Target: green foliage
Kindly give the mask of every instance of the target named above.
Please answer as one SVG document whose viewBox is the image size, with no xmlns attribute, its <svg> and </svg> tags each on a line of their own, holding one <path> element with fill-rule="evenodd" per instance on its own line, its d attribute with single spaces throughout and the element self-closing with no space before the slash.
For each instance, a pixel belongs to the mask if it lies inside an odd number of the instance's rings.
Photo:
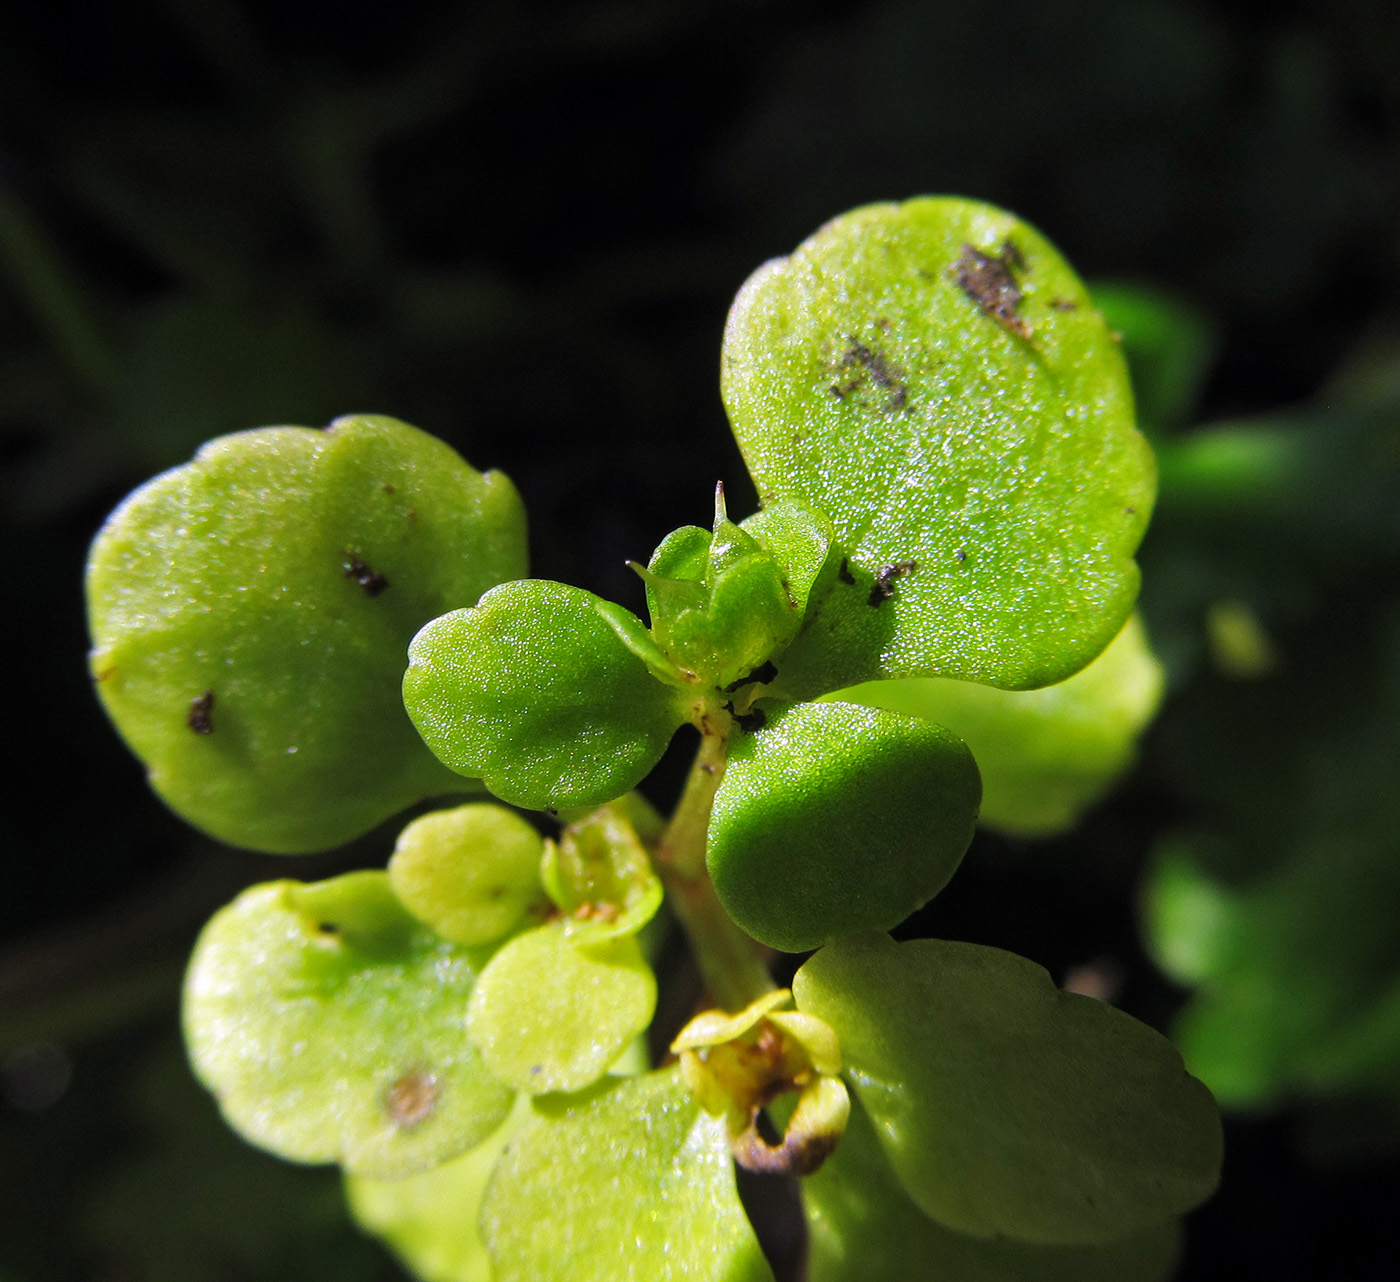
<svg viewBox="0 0 1400 1282">
<path fill-rule="evenodd" d="M 220 441 L 128 502 L 97 543 L 92 581 L 96 669 L 110 703 L 141 654 L 140 715 L 114 712 L 166 796 L 212 833 L 283 851 L 347 839 L 429 794 L 475 786 L 564 825 L 550 837 L 502 806 L 474 803 L 417 817 L 402 832 L 387 871 L 254 887 L 213 918 L 197 945 L 186 985 L 185 1025 L 194 1067 L 239 1133 L 288 1159 L 342 1164 L 354 1213 L 426 1278 L 454 1282 L 632 1277 L 760 1282 L 773 1276 L 737 1196 L 733 1165 L 813 1178 L 807 1194 L 816 1276 L 851 1277 L 857 1248 L 877 1276 L 893 1276 L 901 1248 L 933 1252 L 952 1277 L 1160 1279 L 1171 1266 L 1175 1217 L 1211 1193 L 1221 1158 L 1210 1098 L 1159 1035 L 1095 1000 L 1058 993 L 1034 963 L 975 945 L 882 936 L 943 889 L 969 847 L 987 778 L 987 821 L 1024 834 L 1066 827 L 1121 771 L 1160 694 L 1161 674 L 1131 613 L 1138 584 L 1133 556 L 1153 502 L 1153 459 L 1135 429 L 1122 357 L 1084 287 L 1040 234 L 1002 211 L 958 199 L 923 199 L 846 214 L 743 287 L 724 338 L 724 395 L 764 507 L 735 523 L 718 489 L 712 526 L 676 529 L 642 568 L 650 626 L 620 606 L 563 583 L 523 578 L 523 527 L 513 490 L 388 419 L 341 420 L 328 434 L 279 428 Z M 673 1040 L 678 1064 L 646 1072 L 645 1038 L 674 967 L 658 940 L 675 920 L 715 1001 Z M 632 794 L 686 722 L 700 733 L 697 761 L 669 822 Z M 759 946 L 816 955 L 778 992 Z M 285 746 L 288 734 L 314 718 L 321 738 Z M 261 748 L 225 763 L 252 725 Z"/>
<path fill-rule="evenodd" d="M 92 548 L 87 583 L 93 647 L 91 669 L 99 696 L 125 739 L 147 764 L 153 787 L 182 816 L 231 844 L 290 854 L 339 845 L 427 794 L 464 790 L 421 745 L 395 694 L 405 645 L 422 623 L 525 571 L 524 514 L 514 488 L 501 473 L 478 474 L 444 444 L 391 418 L 359 417 L 338 420 L 324 431 L 273 427 L 222 438 L 203 447 L 193 462 L 159 476 L 127 499 L 104 526 Z"/>
<path fill-rule="evenodd" d="M 510 935 L 530 917 L 543 918 L 549 907 L 541 882 L 541 864 L 545 849 L 543 839 L 529 823 L 513 812 L 492 804 L 469 804 L 449 810 L 431 812 L 410 823 L 400 834 L 388 870 L 393 890 L 406 908 L 447 940 L 469 945 L 487 945 Z"/>
<path fill-rule="evenodd" d="M 919 1261 L 920 1282 L 1162 1282 L 1172 1274 L 1178 1254 L 1179 1229 L 1171 1223 L 1104 1244 L 1084 1246 L 1046 1246 L 1004 1237 L 975 1237 L 953 1231 L 924 1214 L 910 1199 L 893 1174 L 867 1113 L 857 1104 L 838 1149 L 821 1169 L 802 1185 L 810 1232 L 809 1282 L 902 1282 L 911 1277 L 911 1261 Z"/>
<path fill-rule="evenodd" d="M 981 792 L 976 767 L 963 742 L 933 722 L 844 703 L 809 703 L 787 707 L 735 745 L 714 803 L 708 838 L 708 866 L 721 901 L 738 924 L 760 941 L 790 952 L 806 951 L 850 931 L 894 926 L 943 888 L 954 872 L 972 836 Z"/>
<path fill-rule="evenodd" d="M 361 872 L 310 885 L 285 880 L 251 888 L 210 920 L 195 949 L 185 987 L 184 1025 L 194 1070 L 218 1098 L 228 1122 L 246 1138 L 290 1159 L 308 1162 L 340 1161 L 349 1171 L 392 1179 L 434 1166 L 473 1147 L 499 1125 L 510 1106 L 511 1092 L 488 1073 L 472 1043 L 462 1035 L 462 1012 L 477 979 L 479 964 L 468 951 L 428 931 L 399 905 L 383 872 Z"/>
<path fill-rule="evenodd" d="M 1137 738 L 1158 709 L 1164 686 L 1164 672 L 1148 645 L 1142 623 L 1134 616 L 1110 645 L 1093 663 L 1062 683 L 1032 691 L 1002 691 L 992 687 L 937 678 L 865 683 L 827 697 L 922 717 L 946 727 L 968 744 L 982 777 L 981 823 L 1018 835 L 1041 836 L 1069 829 L 1088 805 L 1099 799 L 1131 761 Z"/>
<path fill-rule="evenodd" d="M 831 221 L 789 257 L 765 264 L 739 292 L 725 333 L 722 384 L 735 433 L 764 502 L 793 498 L 830 517 L 852 581 L 834 589 L 783 664 L 783 690 L 806 696 L 880 677 L 949 676 L 1017 689 L 1046 685 L 1073 674 L 1105 647 L 1128 617 L 1139 581 L 1132 558 L 1151 511 L 1155 481 L 1151 454 L 1135 429 L 1126 368 L 1082 284 L 1039 233 L 1003 211 L 964 200 L 931 198 L 865 208 Z M 883 603 L 874 588 L 892 567 L 907 567 Z"/>
<path fill-rule="evenodd" d="M 571 1282 L 613 1282 L 622 1267 L 633 1276 L 691 1282 L 772 1282 L 772 1275 L 739 1202 L 723 1123 L 706 1115 L 684 1087 L 675 1068 L 624 1079 L 582 1099 L 542 1099 L 498 1165 L 482 1207 L 482 1227 L 495 1269 L 495 1282 L 533 1282 L 541 1278 L 567 1276 Z M 619 1264 L 619 1246 L 625 1250 L 625 1264 Z"/>
<path fill-rule="evenodd" d="M 807 962 L 793 981 L 799 1009 L 817 1015 L 837 1031 L 854 1091 L 876 1124 L 884 1150 L 905 1192 L 922 1209 L 948 1227 L 979 1237 L 1001 1236 L 1045 1245 L 1103 1242 L 1141 1231 L 1200 1202 L 1215 1186 L 1222 1154 L 1219 1128 L 1210 1094 L 1186 1073 L 1173 1046 L 1147 1027 L 1094 999 L 1057 991 L 1046 971 L 1010 953 L 969 944 L 920 939 L 899 946 L 883 936 L 853 936 L 829 947 Z"/>
<path fill-rule="evenodd" d="M 474 607 L 438 618 L 414 637 L 403 682 L 404 699 L 423 739 L 453 770 L 482 777 L 496 795 L 513 804 L 538 809 L 579 808 L 610 801 L 634 787 L 655 765 L 684 716 L 682 692 L 658 681 L 618 634 L 616 620 L 623 612 L 580 589 L 548 581 L 527 580 L 494 588 Z M 643 632 L 639 621 L 631 620 L 631 631 Z M 575 750 L 561 755 L 561 743 Z"/>
</svg>

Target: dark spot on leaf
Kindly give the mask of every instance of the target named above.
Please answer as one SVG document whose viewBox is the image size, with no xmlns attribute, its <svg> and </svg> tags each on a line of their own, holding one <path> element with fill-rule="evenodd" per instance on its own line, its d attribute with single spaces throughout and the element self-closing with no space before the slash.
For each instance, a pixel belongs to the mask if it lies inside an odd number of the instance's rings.
<svg viewBox="0 0 1400 1282">
<path fill-rule="evenodd" d="M 339 928 L 335 923 L 327 922 L 321 922 L 317 924 L 316 929 L 322 933 L 335 935 L 339 933 Z"/>
<path fill-rule="evenodd" d="M 357 582 L 367 595 L 373 598 L 378 596 L 390 586 L 387 579 L 358 558 L 353 558 L 343 565 L 344 576 Z"/>
<path fill-rule="evenodd" d="M 724 704 L 725 710 L 729 712 L 740 729 L 746 733 L 751 733 L 763 727 L 767 722 L 767 715 L 760 709 L 756 708 L 744 713 L 736 712 L 733 703 Z"/>
<path fill-rule="evenodd" d="M 894 596 L 894 585 L 897 580 L 910 574 L 917 570 L 918 563 L 912 560 L 895 563 L 884 567 L 879 571 L 873 584 L 868 599 L 868 604 L 873 607 L 878 607 Z"/>
<path fill-rule="evenodd" d="M 392 1121 L 400 1128 L 410 1128 L 419 1124 L 428 1118 L 434 1110 L 440 1092 L 435 1078 L 429 1074 L 415 1070 L 404 1074 L 390 1086 L 385 1096 L 385 1109 Z"/>
<path fill-rule="evenodd" d="M 956 559 L 960 562 L 965 561 L 967 556 L 966 551 L 961 548 L 956 549 L 954 554 Z"/>
<path fill-rule="evenodd" d="M 96 673 L 94 679 L 98 683 L 108 680 L 115 672 L 115 667 L 107 667 Z"/>
<path fill-rule="evenodd" d="M 1135 515 L 1137 510 L 1134 506 L 1126 506 L 1124 510 L 1126 515 Z"/>
<path fill-rule="evenodd" d="M 1072 312 L 1078 310 L 1078 303 L 1073 300 L 1056 297 L 1050 300 L 1050 305 L 1056 312 Z"/>
<path fill-rule="evenodd" d="M 849 559 L 843 556 L 838 571 L 838 577 L 840 581 L 848 585 L 854 585 L 856 580 L 850 569 Z"/>
<path fill-rule="evenodd" d="M 213 733 L 212 712 L 216 698 L 212 691 L 207 690 L 190 702 L 185 722 L 195 734 L 206 735 Z"/>
<path fill-rule="evenodd" d="M 385 494 L 391 495 L 396 492 L 396 486 L 392 483 L 387 482 L 382 484 L 382 489 Z"/>
<path fill-rule="evenodd" d="M 958 285 L 977 305 L 981 311 L 1011 333 L 1023 339 L 1030 339 L 1031 327 L 1017 314 L 1023 294 L 1013 272 L 1013 266 L 1024 271 L 1024 259 L 1008 239 L 1000 256 L 993 257 L 964 242 L 958 260 L 951 270 Z"/>
<path fill-rule="evenodd" d="M 744 686 L 752 683 L 767 684 L 774 680 L 778 675 L 778 671 L 770 659 L 747 674 L 724 687 L 725 692 L 732 693 Z"/>
<path fill-rule="evenodd" d="M 863 344 L 852 337 L 836 368 L 838 379 L 829 389 L 840 400 L 869 382 L 886 391 L 886 408 L 893 411 L 903 408 L 907 400 L 908 390 L 901 373 L 890 364 L 882 353 Z"/>
</svg>

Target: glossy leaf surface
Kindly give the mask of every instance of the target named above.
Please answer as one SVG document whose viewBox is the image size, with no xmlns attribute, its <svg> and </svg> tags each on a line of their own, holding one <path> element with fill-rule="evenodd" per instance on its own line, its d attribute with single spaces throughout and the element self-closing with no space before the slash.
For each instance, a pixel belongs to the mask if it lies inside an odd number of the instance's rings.
<svg viewBox="0 0 1400 1282">
<path fill-rule="evenodd" d="M 294 1161 L 340 1162 L 351 1171 L 387 1180 L 426 1169 L 468 1150 L 496 1129 L 509 1109 L 513 1092 L 492 1077 L 466 1035 L 463 1016 L 477 976 L 477 963 L 467 950 L 442 939 L 409 915 L 395 899 L 385 873 L 363 871 L 315 884 L 281 881 L 251 888 L 210 920 L 195 948 L 186 982 L 183 1017 L 190 1057 L 196 1072 L 218 1099 L 228 1122 L 246 1139 Z"/>
<path fill-rule="evenodd" d="M 839 1146 L 820 1170 L 801 1184 L 809 1231 L 809 1282 L 973 1282 L 1163 1282 L 1172 1276 L 1179 1251 L 1179 1231 L 1173 1223 L 1102 1245 L 1045 1247 L 1004 1237 L 981 1238 L 955 1232 L 925 1215 L 908 1197 L 896 1179 L 867 1114 L 855 1104 Z"/>
<path fill-rule="evenodd" d="M 962 742 L 938 725 L 900 714 L 843 703 L 796 704 L 771 717 L 767 725 L 735 741 L 710 819 L 707 861 L 718 895 L 730 915 L 750 934 L 773 947 L 795 952 L 813 948 L 840 934 L 893 926 L 943 889 L 970 841 L 977 814 L 979 785 L 976 767 Z"/>
<path fill-rule="evenodd" d="M 154 790 L 183 817 L 226 842 L 272 852 L 302 852 L 340 845 L 426 795 L 466 789 L 423 748 L 396 695 L 408 641 L 428 619 L 476 600 L 488 587 L 525 572 L 524 515 L 514 488 L 501 473 L 478 474 L 444 443 L 390 418 L 356 417 L 338 420 L 325 430 L 271 428 L 225 436 L 204 446 L 192 462 L 158 477 L 131 495 L 110 518 L 93 545 L 87 581 L 94 676 L 100 698 L 126 741 L 147 765 Z"/>
<path fill-rule="evenodd" d="M 346 1177 L 345 1188 L 350 1213 L 363 1229 L 385 1241 L 422 1282 L 494 1282 L 490 1262 L 477 1223 L 481 1200 L 501 1153 L 530 1112 L 528 1097 L 520 1096 L 508 1119 L 488 1139 L 464 1155 L 431 1170 L 394 1181 L 379 1181 L 351 1175 Z"/>
<path fill-rule="evenodd" d="M 615 937 L 606 927 L 560 919 L 516 937 L 501 948 L 483 972 L 468 1006 L 468 1033 L 492 1073 L 512 1087 L 531 1093 L 580 1090 L 598 1079 L 617 1061 L 630 1041 L 649 1024 L 656 1005 L 656 980 L 633 934 Z"/>
<path fill-rule="evenodd" d="M 674 1068 L 622 1080 L 584 1098 L 551 1097 L 535 1101 L 535 1111 L 499 1163 L 482 1208 L 482 1228 L 496 1271 L 496 1282 L 616 1282 L 620 1277 L 659 1282 L 772 1282 L 772 1275 L 737 1196 L 724 1122 L 706 1115 L 681 1084 Z"/>
<path fill-rule="evenodd" d="M 927 940 L 898 944 L 883 935 L 840 940 L 808 961 L 793 980 L 798 1007 L 830 1023 L 839 1036 L 849 1078 L 904 1189 L 922 1210 L 956 1231 L 982 1237 L 1001 1235 L 1029 1242 L 1066 1245 L 1110 1241 L 1181 1214 L 1214 1191 L 1221 1158 L 1220 1124 L 1209 1092 L 1185 1071 L 1174 1047 L 1155 1031 L 1097 1000 L 1056 990 L 1045 970 L 1013 954 L 972 944 Z"/>
<path fill-rule="evenodd" d="M 432 750 L 453 770 L 481 777 L 495 795 L 518 806 L 542 810 L 589 806 L 613 800 L 636 785 L 656 763 L 686 713 L 683 692 L 656 679 L 645 662 L 619 637 L 609 617 L 627 613 L 580 589 L 551 581 L 523 580 L 489 591 L 475 608 L 456 611 L 427 625 L 412 641 L 402 690 L 411 718 Z M 640 620 L 630 621 L 645 640 Z"/>
<path fill-rule="evenodd" d="M 864 680 L 915 675 L 958 677 L 1016 689 L 1050 684 L 1085 666 L 1119 631 L 1136 597 L 1139 576 L 1132 558 L 1146 525 L 1156 485 L 1150 451 L 1135 429 L 1126 366 L 1078 277 L 1039 233 L 1003 210 L 961 199 L 925 198 L 858 209 L 825 225 L 789 257 L 768 262 L 744 285 L 731 311 L 724 341 L 722 388 L 736 437 L 764 502 L 788 497 L 829 515 L 849 563 L 786 657 L 782 694 L 805 698 Z M 887 598 L 878 588 L 881 572 L 906 566 Z"/>
<path fill-rule="evenodd" d="M 401 832 L 387 870 L 396 894 L 407 909 L 445 938 L 468 945 L 485 945 L 501 939 L 531 919 L 542 920 L 549 907 L 540 879 L 544 840 L 526 820 L 503 807 L 482 803 L 433 812 L 414 820 Z"/>
<path fill-rule="evenodd" d="M 1017 835 L 1042 836 L 1068 829 L 1130 763 L 1138 736 L 1159 706 L 1164 684 L 1163 670 L 1149 648 L 1141 621 L 1134 615 L 1113 643 L 1087 667 L 1062 683 L 1032 691 L 1006 691 L 975 683 L 925 677 L 863 684 L 837 693 L 834 698 L 927 718 L 963 738 L 976 761 L 984 784 L 980 822 Z"/>
</svg>

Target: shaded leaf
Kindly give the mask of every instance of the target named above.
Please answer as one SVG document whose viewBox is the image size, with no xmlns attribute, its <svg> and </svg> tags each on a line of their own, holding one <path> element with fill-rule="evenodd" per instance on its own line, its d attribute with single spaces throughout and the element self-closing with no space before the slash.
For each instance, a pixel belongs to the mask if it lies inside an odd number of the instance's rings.
<svg viewBox="0 0 1400 1282">
<path fill-rule="evenodd" d="M 872 1119 L 898 1180 L 918 1207 L 952 1229 L 984 1238 L 999 1235 L 1034 1243 L 1067 1245 L 1110 1241 L 1179 1215 L 1209 1196 L 1217 1182 L 1221 1157 L 1220 1124 L 1209 1091 L 1185 1072 L 1175 1048 L 1155 1031 L 1095 999 L 1057 991 L 1045 970 L 1011 953 L 971 944 L 922 939 L 899 945 L 883 935 L 840 940 L 808 961 L 793 980 L 798 1007 L 830 1023 L 840 1038 L 848 1078 Z"/>
<path fill-rule="evenodd" d="M 931 677 L 867 683 L 836 693 L 833 698 L 922 717 L 942 725 L 965 741 L 976 761 L 983 783 L 981 823 L 1019 835 L 1042 836 L 1065 830 L 1105 791 L 1132 760 L 1137 738 L 1160 704 L 1164 683 L 1162 668 L 1149 648 L 1140 620 L 1135 614 L 1104 654 L 1066 681 L 1034 691 L 1005 691 L 983 685 Z"/>
</svg>

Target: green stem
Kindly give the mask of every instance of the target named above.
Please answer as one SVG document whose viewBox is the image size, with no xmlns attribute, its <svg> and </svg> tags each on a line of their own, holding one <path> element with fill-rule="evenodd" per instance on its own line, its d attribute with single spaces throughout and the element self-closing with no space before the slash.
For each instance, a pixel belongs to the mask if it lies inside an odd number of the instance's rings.
<svg viewBox="0 0 1400 1282">
<path fill-rule="evenodd" d="M 704 982 L 713 1000 L 726 1010 L 738 1012 L 775 986 L 758 952 L 758 945 L 733 922 L 719 901 L 705 865 L 706 840 L 712 802 L 724 772 L 727 735 L 708 729 L 702 731 L 701 745 L 678 806 L 656 850 L 655 861 L 674 911 L 689 939 Z"/>
</svg>

